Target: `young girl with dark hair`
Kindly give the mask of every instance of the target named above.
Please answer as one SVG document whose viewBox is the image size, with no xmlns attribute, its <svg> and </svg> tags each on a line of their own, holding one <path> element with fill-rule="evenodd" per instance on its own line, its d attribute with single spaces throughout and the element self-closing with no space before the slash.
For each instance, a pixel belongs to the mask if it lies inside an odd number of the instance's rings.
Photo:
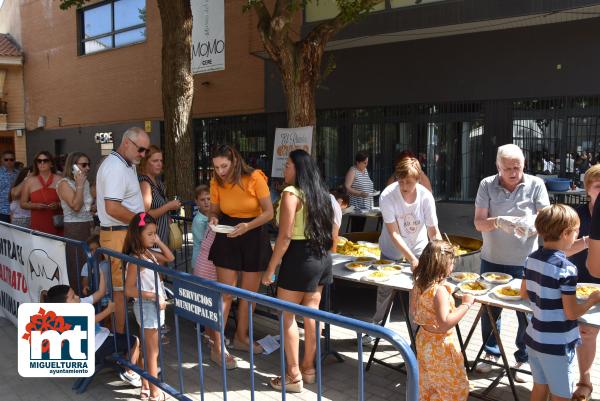
<svg viewBox="0 0 600 401">
<path fill-rule="evenodd" d="M 263 284 L 268 285 L 272 283 L 276 267 L 281 264 L 277 281 L 277 297 L 283 300 L 318 309 L 323 286 L 332 282 L 332 262 L 330 252 L 333 234 L 333 211 L 330 196 L 316 164 L 309 154 L 303 150 L 295 150 L 290 153 L 284 169 L 284 176 L 287 186 L 283 191 L 277 214 L 279 232 L 271 259 L 262 279 Z M 286 392 L 301 392 L 304 383 L 314 383 L 315 377 L 316 329 L 314 320 L 304 318 L 305 346 L 303 361 L 299 365 L 299 335 L 294 313 L 283 312 L 285 336 L 284 344 L 286 359 Z M 279 391 L 282 387 L 282 377 L 271 379 L 270 385 Z"/>
<path fill-rule="evenodd" d="M 273 208 L 266 176 L 262 171 L 248 167 L 237 150 L 228 145 L 220 145 L 212 153 L 214 172 L 210 185 L 210 197 L 209 226 L 219 224 L 233 226 L 234 230 L 230 234 L 217 233 L 213 245 L 210 250 L 209 258 L 217 268 L 218 281 L 233 286 L 237 285 L 239 272 L 241 272 L 241 288 L 256 292 L 260 285 L 261 272 L 265 269 L 272 252 L 268 234 L 265 225 L 273 218 Z M 248 303 L 244 300 L 239 300 L 236 330 L 233 340 L 234 348 L 245 351 L 249 351 L 248 322 Z M 223 316 L 228 316 L 232 300 L 231 295 L 223 295 Z M 252 344 L 255 354 L 263 351 L 261 346 L 256 343 Z"/>
<path fill-rule="evenodd" d="M 127 296 L 133 298 L 135 302 L 133 309 L 136 320 L 144 335 L 144 354 L 148 373 L 156 378 L 158 374 L 158 347 L 159 335 L 158 330 L 164 323 L 164 311 L 166 307 L 166 296 L 162 279 L 157 272 L 128 262 L 126 269 L 125 291 Z M 158 238 L 156 220 L 146 212 L 142 212 L 135 215 L 129 225 L 124 244 L 123 253 L 150 262 L 159 264 L 151 249 L 158 248 L 167 262 L 173 261 L 174 257 L 170 249 Z M 140 398 L 151 401 L 165 400 L 165 394 L 155 385 L 149 385 L 149 381 L 143 378 Z"/>
</svg>

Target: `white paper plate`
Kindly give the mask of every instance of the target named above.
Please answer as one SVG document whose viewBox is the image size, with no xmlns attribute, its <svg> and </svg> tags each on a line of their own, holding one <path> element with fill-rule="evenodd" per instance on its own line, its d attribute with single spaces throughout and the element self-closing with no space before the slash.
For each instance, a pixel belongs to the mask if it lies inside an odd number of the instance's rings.
<svg viewBox="0 0 600 401">
<path fill-rule="evenodd" d="M 511 281 L 514 278 L 510 275 L 505 273 L 499 272 L 487 272 L 481 274 L 481 277 L 485 280 L 490 283 L 497 284 L 505 284 Z M 505 278 L 494 278 L 489 276 L 496 275 L 505 276 Z"/>
<path fill-rule="evenodd" d="M 354 272 L 361 272 L 369 270 L 370 266 L 370 264 L 360 262 L 348 262 L 350 263 L 346 263 L 345 266 L 348 270 L 350 270 Z M 359 267 L 353 267 L 356 263 L 359 263 L 363 266 Z"/>
<path fill-rule="evenodd" d="M 393 264 L 391 265 L 377 266 L 377 270 L 385 272 L 391 275 L 396 275 L 405 272 L 406 268 L 410 273 L 410 267 L 404 265 L 398 264 Z"/>
<path fill-rule="evenodd" d="M 507 301 L 518 301 L 522 300 L 520 295 L 514 296 L 510 296 L 500 293 L 500 290 L 507 287 L 512 288 L 518 291 L 521 289 L 517 288 L 514 288 L 509 285 L 507 286 L 499 286 L 495 288 L 494 288 L 493 292 L 492 292 L 494 296 L 502 300 Z"/>
<path fill-rule="evenodd" d="M 577 286 L 578 289 L 582 287 L 592 287 L 599 288 L 600 290 L 600 284 L 592 283 L 578 283 Z M 588 299 L 589 297 L 589 295 L 584 296 L 582 295 L 577 294 L 577 299 L 580 300 L 584 301 Z"/>
<path fill-rule="evenodd" d="M 390 279 L 391 274 L 386 274 L 382 276 L 379 276 L 380 273 L 383 273 L 378 271 L 367 274 L 361 278 L 361 280 L 373 282 L 384 282 Z"/>
<path fill-rule="evenodd" d="M 235 230 L 235 227 L 226 225 L 210 225 L 208 226 L 212 229 L 211 230 L 217 233 L 229 234 Z"/>
<path fill-rule="evenodd" d="M 485 294 L 490 290 L 491 286 L 490 284 L 482 281 L 472 280 L 466 280 L 462 282 L 458 285 L 458 286 L 461 291 L 461 292 L 471 294 L 475 296 L 480 296 Z M 485 289 L 481 290 L 472 290 L 467 288 L 463 288 L 466 284 L 470 283 L 474 283 L 472 282 L 476 282 L 482 285 Z"/>
<path fill-rule="evenodd" d="M 376 191 L 372 193 L 371 192 L 370 196 L 376 196 L 380 195 L 381 191 Z"/>
<path fill-rule="evenodd" d="M 476 280 L 480 277 L 479 274 L 472 272 L 452 272 L 449 276 L 451 280 L 458 283 L 467 280 Z M 464 276 L 468 274 L 469 275 L 474 275 L 472 276 Z"/>
</svg>

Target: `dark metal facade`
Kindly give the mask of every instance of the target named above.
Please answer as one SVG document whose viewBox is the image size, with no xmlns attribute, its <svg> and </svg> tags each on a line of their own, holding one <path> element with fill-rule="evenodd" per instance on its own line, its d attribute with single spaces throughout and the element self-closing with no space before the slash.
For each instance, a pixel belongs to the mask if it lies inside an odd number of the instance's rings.
<svg viewBox="0 0 600 401">
<path fill-rule="evenodd" d="M 436 199 L 454 201 L 474 201 L 480 179 L 496 172 L 495 164 L 496 148 L 504 143 L 515 143 L 523 149 L 526 156 L 526 172 L 533 174 L 550 174 L 577 179 L 587 166 L 600 160 L 600 96 L 587 96 L 464 102 L 430 103 L 351 109 L 319 110 L 317 126 L 314 141 L 316 158 L 329 186 L 333 187 L 343 183 L 346 171 L 353 163 L 355 152 L 366 151 L 370 156 L 369 171 L 377 189 L 383 189 L 392 175 L 396 155 L 404 150 L 411 150 L 421 162 L 423 169 L 431 180 Z M 199 181 L 207 181 L 211 170 L 210 145 L 217 143 L 231 143 L 238 147 L 249 163 L 270 173 L 275 128 L 286 124 L 285 114 L 280 113 L 203 119 L 194 121 Z M 584 153 L 588 162 L 581 161 Z"/>
</svg>

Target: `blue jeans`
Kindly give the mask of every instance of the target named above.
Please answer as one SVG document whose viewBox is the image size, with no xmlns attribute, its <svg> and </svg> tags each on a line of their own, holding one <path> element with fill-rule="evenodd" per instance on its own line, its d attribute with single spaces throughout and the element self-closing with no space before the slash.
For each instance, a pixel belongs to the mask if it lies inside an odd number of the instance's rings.
<svg viewBox="0 0 600 401">
<path fill-rule="evenodd" d="M 524 338 L 528 321 L 525 313 L 520 312 L 516 312 L 518 321 L 518 327 L 515 342 L 517 350 L 514 354 L 516 362 L 528 362 L 528 357 Z M 523 266 L 502 265 L 489 262 L 482 259 L 480 273 L 491 272 L 499 272 L 509 274 L 516 278 L 522 278 L 523 274 Z M 487 313 L 483 313 L 481 320 L 482 339 L 485 340 L 492 331 L 491 323 Z M 488 353 L 497 356 L 501 356 L 496 339 L 492 334 L 483 349 Z M 496 318 L 496 324 L 499 334 L 501 330 L 501 314 L 502 308 L 491 308 L 492 315 Z"/>
</svg>

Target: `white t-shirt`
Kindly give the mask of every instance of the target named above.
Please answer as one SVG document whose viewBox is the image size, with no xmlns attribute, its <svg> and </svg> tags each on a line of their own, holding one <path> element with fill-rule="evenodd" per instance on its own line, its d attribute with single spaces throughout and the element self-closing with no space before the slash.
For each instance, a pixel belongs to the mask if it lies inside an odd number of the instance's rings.
<svg viewBox="0 0 600 401">
<path fill-rule="evenodd" d="M 119 154 L 114 150 L 102 163 L 98 171 L 96 182 L 97 204 L 97 211 L 101 226 L 113 226 L 126 225 L 127 223 L 116 220 L 106 212 L 105 204 L 105 200 L 111 200 L 120 202 L 122 206 L 135 213 L 143 212 L 145 210 L 142 196 L 135 165 L 130 164 Z"/>
<path fill-rule="evenodd" d="M 338 230 L 341 226 L 342 216 L 342 211 L 341 207 L 335 197 L 331 194 L 330 195 L 334 216 L 333 224 L 337 226 Z"/>
<path fill-rule="evenodd" d="M 95 326 L 95 350 L 96 352 L 99 348 L 109 336 L 110 332 L 107 328 L 103 327 L 96 323 Z M 93 305 L 93 296 L 89 296 L 80 299 L 80 303 L 88 303 Z"/>
<path fill-rule="evenodd" d="M 395 182 L 384 189 L 380 196 L 379 202 L 384 224 L 379 240 L 379 243 L 382 254 L 389 258 L 396 259 L 401 259 L 403 256 L 399 249 L 394 245 L 390 234 L 385 224 L 392 223 L 397 224 L 401 235 L 411 251 L 416 257 L 420 256 L 423 250 L 429 241 L 427 233 L 427 227 L 437 226 L 438 222 L 435 205 L 435 201 L 432 195 L 426 188 L 419 184 L 416 185 L 417 196 L 414 203 L 408 204 L 401 195 L 398 182 Z"/>
</svg>

